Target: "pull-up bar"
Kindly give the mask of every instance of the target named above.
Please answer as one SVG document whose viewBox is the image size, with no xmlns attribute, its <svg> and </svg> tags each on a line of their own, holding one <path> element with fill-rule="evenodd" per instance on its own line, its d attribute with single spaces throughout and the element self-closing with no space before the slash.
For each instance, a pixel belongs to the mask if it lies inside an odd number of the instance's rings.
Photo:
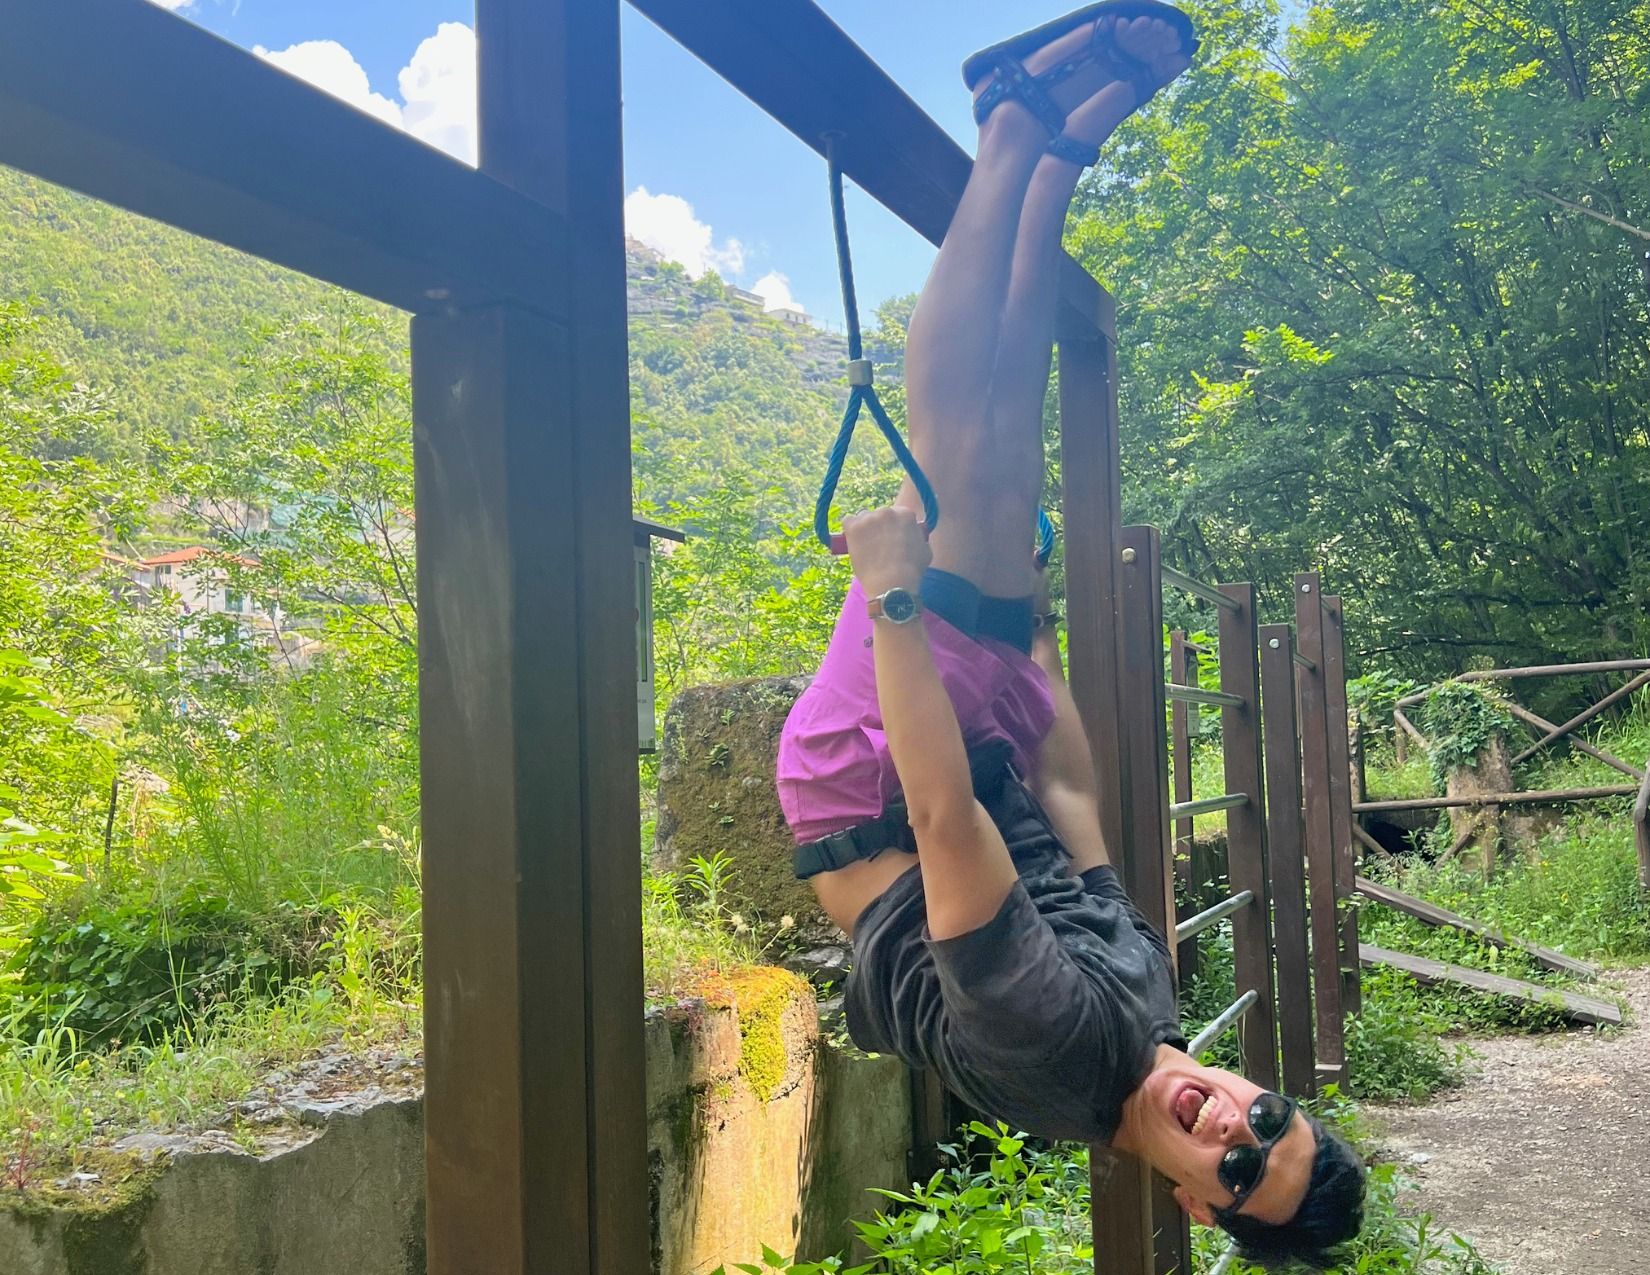
<svg viewBox="0 0 1650 1275">
<path fill-rule="evenodd" d="M 1175 929 L 1175 940 L 1177 944 L 1210 928 L 1224 918 L 1253 902 L 1255 897 L 1251 890 L 1243 890 L 1178 924 Z"/>
<path fill-rule="evenodd" d="M 1254 989 L 1250 989 L 1238 998 L 1189 1041 L 1188 1053 L 1194 1057 L 1229 1029 L 1257 1003 L 1260 994 Z"/>
<path fill-rule="evenodd" d="M 1246 702 L 1242 697 L 1224 692 L 1206 690 L 1196 687 L 1170 682 L 1165 685 L 1168 699 L 1194 704 L 1218 706 L 1243 707 Z"/>
<path fill-rule="evenodd" d="M 1241 606 L 1239 601 L 1220 592 L 1214 587 L 1178 571 L 1164 564 L 1161 568 L 1163 583 L 1182 589 L 1225 610 L 1238 611 Z"/>
<path fill-rule="evenodd" d="M 1245 806 L 1251 801 L 1247 794 L 1225 794 L 1179 803 L 1173 803 L 1170 807 L 1170 819 L 1180 819 Z"/>
</svg>

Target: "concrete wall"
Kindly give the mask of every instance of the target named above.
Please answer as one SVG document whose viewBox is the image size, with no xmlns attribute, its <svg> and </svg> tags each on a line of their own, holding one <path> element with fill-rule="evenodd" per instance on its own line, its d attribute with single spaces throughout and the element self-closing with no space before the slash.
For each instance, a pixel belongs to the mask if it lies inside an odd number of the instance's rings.
<svg viewBox="0 0 1650 1275">
<path fill-rule="evenodd" d="M 869 1215 L 877 1205 L 867 1188 L 904 1186 L 911 1119 L 907 1073 L 895 1059 L 868 1059 L 822 1046 L 811 988 L 790 974 L 765 969 L 730 978 L 727 996 L 740 1010 L 698 1004 L 650 1015 L 648 1026 L 650 1180 L 654 1225 L 654 1268 L 658 1275 L 702 1275 L 724 1262 L 753 1260 L 765 1244 L 788 1254 L 819 1258 L 845 1247 L 852 1236 L 849 1218 Z M 334 1106 L 312 1137 L 291 1123 L 279 1130 L 280 1148 L 255 1154 L 221 1148 L 224 1138 L 147 1138 L 168 1152 L 134 1172 L 135 1155 L 100 1160 L 105 1182 L 80 1194 L 0 1199 L 0 1273 L 13 1275 L 423 1275 L 422 1104 L 417 1099 Z"/>
</svg>

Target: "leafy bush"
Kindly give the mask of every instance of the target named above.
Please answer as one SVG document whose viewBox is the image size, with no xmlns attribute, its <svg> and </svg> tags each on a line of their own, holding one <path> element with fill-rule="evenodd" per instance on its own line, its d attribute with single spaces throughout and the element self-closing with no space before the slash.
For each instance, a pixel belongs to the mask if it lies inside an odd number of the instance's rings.
<svg viewBox="0 0 1650 1275">
<path fill-rule="evenodd" d="M 1478 682 L 1447 682 L 1433 690 L 1418 707 L 1419 727 L 1427 739 L 1434 783 L 1441 792 L 1451 771 L 1471 766 L 1496 737 L 1505 737 L 1513 733 L 1517 724 L 1498 694 Z"/>
<path fill-rule="evenodd" d="M 948 1164 L 925 1184 L 915 1184 L 909 1192 L 879 1192 L 903 1207 L 858 1227 L 872 1260 L 852 1265 L 840 1256 L 794 1263 L 771 1249 L 764 1249 L 761 1261 L 720 1266 L 713 1275 L 858 1275 L 1092 1275 L 1089 1149 L 1069 1144 L 1035 1150 L 1001 1126 L 974 1124 L 967 1130 L 987 1149 L 976 1164 L 958 1147 L 944 1148 Z M 1371 1168 L 1363 1232 L 1349 1247 L 1346 1261 L 1331 1271 L 1360 1275 L 1494 1275 L 1468 1240 L 1437 1229 L 1429 1216 L 1404 1212 L 1397 1199 L 1406 1184 L 1393 1165 L 1378 1164 Z M 1209 1271 L 1230 1246 L 1223 1231 L 1193 1226 L 1194 1271 Z M 1366 1141 L 1348 1104 L 1332 1093 L 1312 1104 L 1359 1143 Z M 1228 1268 L 1231 1275 L 1259 1275 L 1259 1269 L 1238 1261 Z"/>
<path fill-rule="evenodd" d="M 1346 1043 L 1352 1092 L 1358 1097 L 1379 1100 L 1419 1100 L 1457 1081 L 1466 1051 L 1463 1046 L 1447 1046 L 1441 1038 L 1452 1024 L 1432 1009 L 1413 980 L 1396 970 L 1378 969 L 1364 973 L 1361 1012 L 1346 1019 Z"/>
<path fill-rule="evenodd" d="M 4 968 L 17 978 L 11 993 L 13 1029 L 26 1040 L 49 1028 L 69 1029 L 87 1047 L 120 1040 L 152 1042 L 191 1027 L 203 1011 L 246 994 L 269 995 L 317 964 L 326 916 L 288 906 L 273 916 L 251 916 L 221 898 L 189 898 L 161 908 L 150 898 L 111 904 L 98 901 L 46 911 L 32 925 Z"/>
</svg>

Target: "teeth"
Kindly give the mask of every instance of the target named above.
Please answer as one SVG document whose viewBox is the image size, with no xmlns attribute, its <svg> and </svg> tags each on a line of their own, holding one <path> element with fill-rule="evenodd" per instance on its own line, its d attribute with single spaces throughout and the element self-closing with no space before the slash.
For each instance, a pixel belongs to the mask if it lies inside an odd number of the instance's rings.
<svg viewBox="0 0 1650 1275">
<path fill-rule="evenodd" d="M 1217 1104 L 1215 1096 L 1210 1095 L 1202 1105 L 1191 1129 L 1192 1134 L 1198 1134 L 1212 1114 Z"/>
</svg>

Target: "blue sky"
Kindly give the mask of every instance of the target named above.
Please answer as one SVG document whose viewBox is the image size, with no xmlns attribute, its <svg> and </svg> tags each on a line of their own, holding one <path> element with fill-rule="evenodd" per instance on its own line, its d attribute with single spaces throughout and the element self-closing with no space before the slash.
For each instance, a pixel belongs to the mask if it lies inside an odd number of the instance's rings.
<svg viewBox="0 0 1650 1275">
<path fill-rule="evenodd" d="M 839 325 L 840 313 L 821 160 L 628 6 L 624 8 L 627 219 L 633 233 L 697 271 L 710 266 L 746 288 L 758 285 L 773 305 L 791 298 L 812 314 Z M 473 158 L 473 80 L 472 7 L 463 0 L 154 0 L 244 48 L 261 50 L 277 64 L 454 153 Z M 1055 15 L 1061 0 L 823 0 L 822 7 L 964 146 L 972 149 L 972 125 L 958 69 L 967 53 Z M 866 197 L 849 202 L 861 302 L 867 313 L 886 296 L 918 290 L 932 259 L 932 248 Z"/>
<path fill-rule="evenodd" d="M 624 10 L 626 188 L 632 230 L 695 270 L 708 265 L 747 288 L 766 278 L 765 292 L 775 302 L 786 296 L 769 276 L 783 275 L 792 298 L 809 312 L 836 325 L 841 318 L 821 160 L 627 5 Z M 361 105 L 369 92 L 382 118 L 413 114 L 399 80 L 422 46 L 446 24 L 474 22 L 466 0 L 194 0 L 157 2 L 247 49 L 264 49 L 281 65 Z M 996 0 L 825 0 L 823 7 L 949 131 L 971 149 L 972 126 L 958 68 L 968 52 L 1047 17 L 1054 7 Z M 861 301 L 867 313 L 886 296 L 918 290 L 932 259 L 931 247 L 868 199 L 854 198 L 850 207 Z M 436 92 L 446 69 L 448 102 L 418 103 L 427 124 L 426 140 L 462 153 L 452 100 L 474 90 L 452 77 L 450 63 L 467 55 L 461 36 L 449 29 L 425 50 L 422 81 Z"/>
</svg>

